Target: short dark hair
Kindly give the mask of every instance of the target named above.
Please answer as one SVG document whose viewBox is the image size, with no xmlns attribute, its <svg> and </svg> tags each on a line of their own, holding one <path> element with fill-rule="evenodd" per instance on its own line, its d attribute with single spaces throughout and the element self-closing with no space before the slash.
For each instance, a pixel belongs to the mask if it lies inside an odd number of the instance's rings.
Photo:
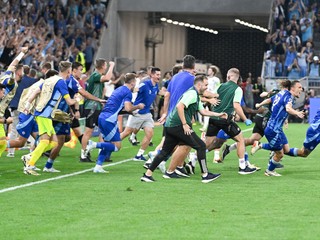
<svg viewBox="0 0 320 240">
<path fill-rule="evenodd" d="M 151 69 L 151 74 L 153 74 L 157 71 L 161 71 L 160 68 L 154 67 L 152 68 Z"/>
<path fill-rule="evenodd" d="M 194 57 L 191 55 L 186 55 L 183 59 L 183 68 L 188 69 L 194 69 L 195 65 L 195 61 L 196 61 Z"/>
<path fill-rule="evenodd" d="M 72 65 L 72 70 L 77 69 L 81 66 L 82 66 L 82 64 L 78 62 L 73 62 Z"/>
<path fill-rule="evenodd" d="M 35 78 L 35 77 L 37 73 L 37 71 L 35 69 L 31 68 L 29 74 L 30 77 Z"/>
<path fill-rule="evenodd" d="M 287 79 L 286 80 L 282 80 L 280 83 L 280 85 L 284 88 L 290 89 L 291 85 L 291 81 Z"/>
<path fill-rule="evenodd" d="M 172 76 L 177 75 L 175 74 L 179 73 L 180 70 L 182 70 L 182 65 L 175 65 L 172 69 Z"/>
<path fill-rule="evenodd" d="M 52 69 L 52 64 L 49 62 L 45 62 L 41 67 L 41 69 L 45 69 L 44 68 L 48 70 Z"/>
<path fill-rule="evenodd" d="M 207 80 L 207 76 L 203 74 L 199 74 L 201 75 L 197 75 L 194 80 L 194 85 L 198 83 L 199 82 L 203 82 L 206 78 Z"/>
<path fill-rule="evenodd" d="M 24 65 L 23 68 L 23 70 L 24 74 L 28 75 L 30 71 L 30 67 L 28 65 Z"/>
<path fill-rule="evenodd" d="M 49 69 L 46 73 L 45 75 L 45 79 L 46 79 L 55 75 L 58 75 L 59 73 L 59 72 L 53 69 Z"/>
<path fill-rule="evenodd" d="M 127 84 L 132 82 L 134 79 L 135 81 L 136 75 L 135 73 L 128 73 L 126 74 L 125 74 L 124 78 L 124 82 Z"/>
<path fill-rule="evenodd" d="M 292 82 L 291 80 L 291 85 L 289 89 L 291 89 L 291 87 L 293 87 L 297 84 L 301 82 L 298 80 L 293 80 Z"/>
</svg>

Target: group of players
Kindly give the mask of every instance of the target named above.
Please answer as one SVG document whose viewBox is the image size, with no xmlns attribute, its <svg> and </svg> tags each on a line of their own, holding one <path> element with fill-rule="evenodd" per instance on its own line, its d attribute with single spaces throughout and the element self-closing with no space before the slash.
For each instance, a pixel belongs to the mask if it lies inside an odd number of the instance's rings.
<svg viewBox="0 0 320 240">
<path fill-rule="evenodd" d="M 224 159 L 231 150 L 237 149 L 239 160 L 239 174 L 250 174 L 261 169 L 248 162 L 248 156 L 245 152 L 245 146 L 252 145 L 251 155 L 260 149 L 264 149 L 272 151 L 267 168 L 264 173 L 267 176 L 282 176 L 274 170 L 283 166 L 280 162 L 284 155 L 306 157 L 316 148 L 320 140 L 320 109 L 310 125 L 302 149 L 290 148 L 286 137 L 283 131 L 283 127 L 289 114 L 304 118 L 304 112 L 293 109 L 295 98 L 299 97 L 302 90 L 301 84 L 297 81 L 284 80 L 280 84 L 281 90 L 261 94 L 266 98 L 263 102 L 256 105 L 258 115 L 255 119 L 255 124 L 252 136 L 247 139 L 243 138 L 241 130 L 235 122 L 233 117 L 234 111 L 248 126 L 252 123 L 245 115 L 241 107 L 242 91 L 237 84 L 240 78 L 239 70 L 234 68 L 230 69 L 227 74 L 227 82 L 220 86 L 217 91 L 219 101 L 211 107 L 212 113 L 204 112 L 201 102 L 206 90 L 207 81 L 205 77 L 196 77 L 190 76 L 189 81 L 182 75 L 189 71 L 192 76 L 192 69 L 186 69 L 184 64 L 184 73 L 180 73 L 174 76 L 169 85 L 165 98 L 165 105 L 169 104 L 168 116 L 164 126 L 164 142 L 162 148 L 154 158 L 146 173 L 141 177 L 141 181 L 148 182 L 155 182 L 152 174 L 161 162 L 166 161 L 174 151 L 168 170 L 164 172 L 163 178 L 188 177 L 188 173 L 194 173 L 195 159 L 199 162 L 202 175 L 202 182 L 206 183 L 217 179 L 221 174 L 210 174 L 207 169 L 205 152 L 219 148 L 229 137 L 237 142 L 230 146 L 225 144 L 223 148 L 220 161 Z M 197 110 L 202 114 L 211 116 L 207 130 L 204 144 L 192 129 L 191 117 Z M 196 157 L 183 167 L 184 160 L 191 147 L 197 150 Z M 264 135 L 269 143 L 260 143 L 259 141 Z"/>
<path fill-rule="evenodd" d="M 299 97 L 302 87 L 298 81 L 282 81 L 282 90 L 256 106 L 265 108 L 257 117 L 252 137 L 244 140 L 241 130 L 236 123 L 234 117 L 234 111 L 248 126 L 252 124 L 251 120 L 246 118 L 241 105 L 242 91 L 238 84 L 240 73 L 238 69 L 232 67 L 227 74 L 227 82 L 219 86 L 216 92 L 207 91 L 208 85 L 208 78 L 203 75 L 195 76 L 195 58 L 189 54 L 184 57 L 181 71 L 174 75 L 166 91 L 159 90 L 158 84 L 161 76 L 161 70 L 155 67 L 151 68 L 148 77 L 137 85 L 137 74 L 129 73 L 124 76 L 124 85 L 115 89 L 107 101 L 102 99 L 101 83 L 111 80 L 111 74 L 114 66 L 114 62 L 109 62 L 109 71 L 105 59 L 96 59 L 96 71 L 91 75 L 92 85 L 89 80 L 91 91 L 87 92 L 79 84 L 78 80 L 81 74 L 82 64 L 63 61 L 59 63 L 59 72 L 52 70 L 49 66 L 43 67 L 44 78 L 24 89 L 20 97 L 19 105 L 17 109 L 19 113 L 16 127 L 19 137 L 13 140 L 6 140 L 4 125 L 14 121 L 11 117 L 5 118 L 4 112 L 14 97 L 18 86 L 17 78 L 21 78 L 19 62 L 28 49 L 22 49 L 21 53 L 15 58 L 1 78 L 0 105 L 0 155 L 6 148 L 23 147 L 30 135 L 37 137 L 37 144 L 32 153 L 23 156 L 24 173 L 30 175 L 39 175 L 36 163 L 44 152 L 51 151 L 43 172 L 60 172 L 52 167 L 64 143 L 70 139 L 71 127 L 82 144 L 81 160 L 88 159 L 91 150 L 97 147 L 100 151 L 93 172 L 98 173 L 105 173 L 103 162 L 110 157 L 111 153 L 120 150 L 122 140 L 132 132 L 144 128 L 145 136 L 138 153 L 134 159 L 145 161 L 143 155 L 152 138 L 154 125 L 150 108 L 158 94 L 164 95 L 164 112 L 159 121 L 164 124 L 163 139 L 158 149 L 157 155 L 152 157 L 152 162 L 144 165 L 147 170 L 140 180 L 146 182 L 153 182 L 152 172 L 160 165 L 172 157 L 169 167 L 163 170 L 163 178 L 189 177 L 189 174 L 194 174 L 195 163 L 198 159 L 201 171 L 202 182 L 207 183 L 219 178 L 221 174 L 215 174 L 208 171 L 206 160 L 206 152 L 219 148 L 228 136 L 237 142 L 230 146 L 224 145 L 221 162 L 231 150 L 236 149 L 239 159 L 239 174 L 250 174 L 260 169 L 248 162 L 245 152 L 245 146 L 252 145 L 252 154 L 261 149 L 266 149 L 274 152 L 270 159 L 268 167 L 264 174 L 268 176 L 281 176 L 273 170 L 279 166 L 283 154 L 306 157 L 319 143 L 319 134 L 320 110 L 307 132 L 307 136 L 302 149 L 289 148 L 288 142 L 282 130 L 283 125 L 289 113 L 303 118 L 305 113 L 297 111 L 292 108 L 295 97 Z M 209 124 L 204 141 L 196 135 L 192 128 L 192 118 L 196 112 L 210 117 Z M 99 102 L 96 104 L 88 104 L 86 126 L 85 136 L 81 134 L 79 120 L 79 94 L 86 98 L 89 103 Z M 132 114 L 125 129 L 121 134 L 118 127 L 118 115 L 122 109 Z M 100 142 L 89 141 L 94 125 L 99 125 L 101 136 Z M 185 165 L 185 160 L 192 147 L 196 152 L 196 157 Z M 265 144 L 258 142 L 265 135 L 269 143 Z M 211 111 L 203 108 L 203 102 L 211 105 Z M 132 92 L 137 92 L 137 97 L 133 103 Z"/>
</svg>

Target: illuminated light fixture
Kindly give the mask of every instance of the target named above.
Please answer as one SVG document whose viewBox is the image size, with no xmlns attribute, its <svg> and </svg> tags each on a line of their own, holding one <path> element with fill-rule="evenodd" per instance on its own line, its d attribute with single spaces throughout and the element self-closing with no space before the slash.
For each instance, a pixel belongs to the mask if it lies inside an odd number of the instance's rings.
<svg viewBox="0 0 320 240">
<path fill-rule="evenodd" d="M 218 31 L 211 29 L 203 27 L 197 26 L 193 24 L 181 22 L 170 19 L 168 19 L 163 17 L 159 19 L 163 22 L 167 22 L 167 23 L 181 26 L 188 27 L 192 29 L 196 29 L 197 30 L 206 32 L 214 34 L 218 34 Z"/>
<path fill-rule="evenodd" d="M 264 28 L 260 26 L 256 25 L 243 21 L 239 19 L 235 19 L 235 22 L 242 25 L 247 26 L 247 27 L 256 29 L 267 33 L 269 32 L 268 29 Z"/>
</svg>

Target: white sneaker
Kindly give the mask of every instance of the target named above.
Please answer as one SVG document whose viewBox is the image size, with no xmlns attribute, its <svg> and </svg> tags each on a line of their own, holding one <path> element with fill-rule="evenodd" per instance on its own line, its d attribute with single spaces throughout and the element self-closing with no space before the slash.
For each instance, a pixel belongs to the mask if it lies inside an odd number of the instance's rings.
<svg viewBox="0 0 320 240">
<path fill-rule="evenodd" d="M 109 172 L 105 170 L 101 167 L 103 166 L 95 166 L 93 170 L 94 173 L 107 173 Z"/>
<path fill-rule="evenodd" d="M 275 171 L 270 171 L 267 169 L 266 169 L 264 174 L 266 175 L 264 176 L 272 176 L 279 177 L 282 175 L 280 174 Z"/>
<path fill-rule="evenodd" d="M 52 167 L 50 168 L 44 167 L 43 170 L 43 172 L 53 173 L 57 173 L 62 171 L 57 170 Z"/>
<path fill-rule="evenodd" d="M 37 173 L 34 169 L 33 171 L 34 167 L 35 166 L 31 166 L 29 165 L 23 168 L 25 169 L 23 170 L 24 174 L 28 175 L 32 175 L 37 176 L 41 174 Z"/>
<path fill-rule="evenodd" d="M 260 146 L 258 145 L 260 145 L 259 141 L 254 141 L 254 145 L 253 143 L 251 150 L 251 155 L 254 155 L 259 149 L 260 151 Z"/>
<path fill-rule="evenodd" d="M 96 148 L 96 142 L 95 142 L 91 140 L 89 140 L 85 151 L 85 155 L 87 156 L 89 152 L 91 152 L 92 149 Z"/>
<path fill-rule="evenodd" d="M 32 170 L 36 171 L 40 171 L 42 169 L 35 167 L 37 166 L 32 166 Z"/>
<path fill-rule="evenodd" d="M 165 167 L 166 163 L 167 162 L 163 161 L 158 165 L 158 169 L 164 174 L 166 171 L 166 165 Z"/>
<path fill-rule="evenodd" d="M 254 164 L 249 163 L 248 166 L 250 168 L 256 168 L 256 171 L 260 171 L 262 169 Z"/>
<path fill-rule="evenodd" d="M 28 166 L 28 163 L 31 158 L 31 154 L 29 153 L 30 154 L 23 155 L 21 158 L 21 159 L 25 168 L 26 167 Z"/>
<path fill-rule="evenodd" d="M 15 157 L 14 153 L 9 153 L 5 156 L 12 158 L 14 158 Z"/>
</svg>

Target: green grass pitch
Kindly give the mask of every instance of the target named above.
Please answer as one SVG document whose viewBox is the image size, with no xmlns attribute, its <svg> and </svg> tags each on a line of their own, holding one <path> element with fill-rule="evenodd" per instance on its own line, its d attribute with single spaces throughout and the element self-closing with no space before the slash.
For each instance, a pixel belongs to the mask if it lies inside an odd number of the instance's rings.
<svg viewBox="0 0 320 240">
<path fill-rule="evenodd" d="M 254 156 L 250 156 L 250 161 L 263 169 L 259 172 L 243 176 L 238 174 L 238 160 L 235 152 L 230 153 L 222 164 L 212 164 L 213 153 L 207 153 L 209 171 L 223 174 L 218 180 L 207 184 L 201 183 L 200 172 L 197 165 L 196 174 L 187 179 L 164 179 L 158 169 L 153 176 L 157 181 L 153 183 L 141 183 L 140 178 L 145 171 L 142 166 L 143 162 L 123 161 L 135 156 L 139 147 L 132 147 L 126 138 L 123 142 L 123 149 L 112 155 L 113 163 L 105 168 L 111 173 L 105 174 L 95 174 L 88 170 L 95 164 L 79 163 L 80 145 L 73 149 L 64 148 L 54 166 L 62 173 L 41 173 L 41 176 L 28 176 L 23 174 L 20 158 L 26 151 L 16 151 L 16 158 L 7 158 L 5 152 L 0 161 L 0 207 L 1 211 L 0 226 L 0 239 L 169 239 L 317 239 L 320 235 L 319 220 L 320 206 L 320 193 L 318 189 L 320 178 L 319 169 L 320 146 L 307 159 L 285 156 L 283 162 L 286 168 L 278 171 L 283 177 L 265 177 L 263 172 L 267 165 L 269 152 L 261 150 Z M 303 142 L 308 124 L 289 124 L 289 128 L 285 130 L 291 147 L 301 147 Z M 153 141 L 156 145 L 160 141 L 162 128 L 156 126 Z M 36 165 L 42 169 L 47 158 L 42 157 Z M 142 140 L 143 133 L 138 133 L 138 139 Z M 243 134 L 248 137 L 252 131 L 247 131 Z M 92 154 L 96 158 L 98 151 L 94 150 Z M 244 130 L 250 128 L 240 124 Z M 40 184 L 25 185 L 34 182 Z M 146 152 L 154 149 L 149 147 Z M 46 179 L 51 181 L 38 182 Z"/>
</svg>

